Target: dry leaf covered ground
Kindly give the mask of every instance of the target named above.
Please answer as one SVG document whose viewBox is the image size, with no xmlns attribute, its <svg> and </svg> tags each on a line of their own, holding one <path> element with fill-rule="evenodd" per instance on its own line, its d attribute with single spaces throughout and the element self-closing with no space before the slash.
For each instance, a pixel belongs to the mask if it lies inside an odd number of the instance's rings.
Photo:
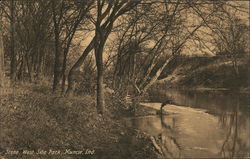
<svg viewBox="0 0 250 159">
<path fill-rule="evenodd" d="M 117 112 L 120 110 L 115 107 L 115 101 L 107 96 L 106 104 L 111 113 L 104 116 L 99 116 L 96 112 L 94 100 L 93 96 L 87 95 L 69 98 L 51 94 L 48 89 L 41 86 L 26 85 L 21 87 L 6 91 L 2 91 L 0 98 L 0 156 L 5 159 L 10 158 L 42 158 L 46 159 L 55 158 L 65 159 L 86 158 L 105 158 L 112 159 L 136 158 L 140 159 L 145 158 L 157 158 L 154 149 L 146 136 L 130 128 L 125 127 L 120 119 L 122 112 Z M 120 117 L 113 117 L 118 114 Z M 19 154 L 14 154 L 16 150 Z"/>
</svg>

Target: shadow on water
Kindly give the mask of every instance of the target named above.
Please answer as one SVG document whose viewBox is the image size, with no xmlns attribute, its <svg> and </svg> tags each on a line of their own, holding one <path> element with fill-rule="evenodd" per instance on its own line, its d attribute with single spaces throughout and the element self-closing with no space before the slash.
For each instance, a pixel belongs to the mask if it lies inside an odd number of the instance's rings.
<svg viewBox="0 0 250 159">
<path fill-rule="evenodd" d="M 149 95 L 149 101 L 161 103 L 167 99 L 171 99 L 179 105 L 194 108 L 194 109 L 199 108 L 205 109 L 207 113 L 203 116 L 199 117 L 200 121 L 194 120 L 190 121 L 192 117 L 188 119 L 184 116 L 180 117 L 171 114 L 167 115 L 164 115 L 141 117 L 131 119 L 129 123 L 131 127 L 136 128 L 149 134 L 154 137 L 155 141 L 158 143 L 160 150 L 165 158 L 197 157 L 222 157 L 226 158 L 241 157 L 250 157 L 250 128 L 249 105 L 249 95 L 226 91 L 199 91 L 170 90 L 166 91 L 151 92 Z M 196 121 L 204 126 L 200 128 Z M 190 127 L 189 131 L 187 132 L 185 127 Z M 198 132 L 200 134 L 194 134 Z M 184 121 L 189 120 L 190 122 Z"/>
<path fill-rule="evenodd" d="M 130 120 L 127 122 L 128 126 L 136 128 L 150 135 L 157 142 L 158 150 L 165 158 L 177 158 L 181 157 L 181 150 L 182 150 L 181 146 L 178 142 L 178 140 L 176 134 L 178 133 L 176 127 L 175 122 L 175 118 L 173 117 L 169 117 L 165 115 L 161 115 L 157 116 L 151 116 L 134 118 Z"/>
<path fill-rule="evenodd" d="M 161 151 L 164 157 L 169 158 L 178 158 L 182 157 L 181 154 L 182 147 L 181 146 L 178 141 L 177 137 L 176 136 L 176 122 L 174 116 L 172 119 L 171 117 L 171 121 L 167 122 L 168 118 L 167 120 L 166 116 L 161 114 L 160 116 L 162 129 L 161 133 L 157 136 L 160 142 L 159 143 Z M 166 117 L 166 120 L 163 119 L 165 119 Z"/>
</svg>

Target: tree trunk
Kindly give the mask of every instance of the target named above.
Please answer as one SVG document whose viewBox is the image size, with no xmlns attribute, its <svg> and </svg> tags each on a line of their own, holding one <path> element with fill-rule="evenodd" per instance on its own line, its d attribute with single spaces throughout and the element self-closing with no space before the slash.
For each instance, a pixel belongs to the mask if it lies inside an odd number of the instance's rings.
<svg viewBox="0 0 250 159">
<path fill-rule="evenodd" d="M 171 61 L 174 59 L 174 56 L 172 56 L 168 59 L 167 59 L 165 63 L 157 70 L 155 75 L 151 78 L 150 79 L 145 86 L 144 85 L 142 89 L 141 87 L 141 94 L 145 93 L 150 86 L 156 81 L 157 81 L 158 78 L 161 74 L 164 69 L 169 63 Z"/>
<path fill-rule="evenodd" d="M 5 75 L 4 71 L 5 73 L 4 69 L 5 71 L 4 66 L 4 48 L 3 43 L 2 28 L 2 24 L 0 19 L 0 87 L 4 87 L 5 86 L 4 81 L 5 83 Z"/>
<path fill-rule="evenodd" d="M 66 69 L 67 57 L 68 49 L 66 48 L 64 48 L 64 56 L 62 68 L 62 77 L 63 75 L 62 79 L 61 92 L 61 94 L 64 94 L 65 88 L 66 75 L 65 74 Z"/>
<path fill-rule="evenodd" d="M 56 10 L 56 5 L 55 1 L 52 1 L 52 12 L 53 16 L 54 32 L 54 36 L 55 40 L 54 43 L 55 51 L 54 68 L 54 73 L 53 88 L 53 92 L 57 91 L 60 87 L 60 84 L 62 84 L 62 79 L 63 75 L 62 74 L 63 54 L 61 49 L 60 34 L 60 28 L 59 23 L 60 25 L 60 20 L 57 19 L 57 14 L 55 8 Z"/>
<path fill-rule="evenodd" d="M 22 59 L 20 63 L 21 63 L 19 69 L 19 71 L 17 73 L 17 79 L 21 81 L 23 81 L 23 70 L 24 64 L 23 60 L 24 61 L 22 56 Z"/>
<path fill-rule="evenodd" d="M 29 62 L 29 59 L 27 53 L 26 55 L 26 63 L 27 67 L 30 80 L 30 82 L 33 82 L 33 78 L 32 69 L 32 63 Z"/>
<path fill-rule="evenodd" d="M 237 62 L 237 58 L 235 57 L 233 57 L 232 64 L 233 62 L 233 67 L 236 77 L 240 76 L 239 75 L 239 71 Z"/>
<path fill-rule="evenodd" d="M 105 47 L 101 44 L 98 44 L 100 45 L 96 47 L 95 50 L 96 63 L 97 69 L 97 106 L 96 104 L 98 114 L 103 114 L 104 110 L 104 98 L 103 81 L 103 73 L 104 75 L 103 70 L 103 47 Z"/>
<path fill-rule="evenodd" d="M 72 67 L 69 72 L 68 77 L 68 87 L 66 92 L 66 96 L 72 96 L 74 94 L 75 86 L 75 81 L 74 77 L 76 73 L 79 68 L 84 62 L 84 61 L 87 56 L 91 51 L 94 47 L 95 36 L 90 43 L 84 51 L 80 58 L 78 60 Z"/>
<path fill-rule="evenodd" d="M 63 59 L 60 47 L 59 37 L 59 33 L 58 28 L 59 30 L 58 26 L 59 27 L 56 23 L 54 23 L 55 27 L 54 29 L 55 41 L 55 53 L 54 70 L 54 75 L 53 88 L 53 92 L 54 92 L 58 89 L 62 79 L 62 63 Z"/>
<path fill-rule="evenodd" d="M 37 78 L 40 82 L 40 78 L 42 73 L 42 65 L 43 57 L 43 53 L 42 53 L 44 50 L 39 49 L 39 58 L 37 66 L 37 71 L 36 69 L 37 74 Z"/>
<path fill-rule="evenodd" d="M 60 50 L 59 52 L 57 49 L 55 58 L 54 71 L 54 75 L 53 88 L 53 92 L 57 91 L 60 87 L 60 86 L 62 83 L 63 74 L 62 73 L 62 62 L 63 58 L 61 54 L 60 55 Z"/>
<path fill-rule="evenodd" d="M 10 70 L 10 74 L 12 82 L 16 80 L 16 61 L 15 46 L 14 34 L 15 30 L 15 21 L 14 19 L 15 15 L 14 17 L 15 5 L 14 7 L 15 3 L 14 0 L 11 0 L 11 4 L 10 7 L 11 13 L 10 18 L 11 16 L 10 23 L 10 28 L 11 28 L 10 32 L 11 36 L 10 39 L 11 37 L 10 45 L 11 61 L 10 68 L 11 66 Z"/>
</svg>

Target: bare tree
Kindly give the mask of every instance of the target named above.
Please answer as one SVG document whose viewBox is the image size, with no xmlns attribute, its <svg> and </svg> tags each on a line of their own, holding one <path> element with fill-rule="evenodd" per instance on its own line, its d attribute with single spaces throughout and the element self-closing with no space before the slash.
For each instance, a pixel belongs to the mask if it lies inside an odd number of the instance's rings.
<svg viewBox="0 0 250 159">
<path fill-rule="evenodd" d="M 2 16 L 0 13 L 0 87 L 4 87 L 5 86 L 4 84 L 5 80 L 5 76 L 4 61 L 4 49 L 3 40 L 3 36 L 2 21 Z"/>
<path fill-rule="evenodd" d="M 115 1 L 105 2 L 105 0 L 97 0 L 97 16 L 95 22 L 94 20 L 95 28 L 95 41 L 94 48 L 96 60 L 97 70 L 97 110 L 99 114 L 103 114 L 104 110 L 104 96 L 103 81 L 104 77 L 103 58 L 103 52 L 106 41 L 112 30 L 115 22 L 119 17 L 132 9 L 140 3 L 140 1 L 132 1 L 132 0 L 127 2 L 125 1 Z"/>
<path fill-rule="evenodd" d="M 54 26 L 55 48 L 55 56 L 54 75 L 53 90 L 54 92 L 57 88 L 58 90 L 58 85 L 61 85 L 61 89 L 62 93 L 64 92 L 65 80 L 65 72 L 66 68 L 67 56 L 72 40 L 78 27 L 82 20 L 87 14 L 91 8 L 93 1 L 81 1 L 78 3 L 74 1 L 68 2 L 70 1 L 61 0 L 57 2 L 53 1 L 52 2 L 52 6 L 53 20 Z"/>
<path fill-rule="evenodd" d="M 93 48 L 95 52 L 95 53 L 97 69 L 97 109 L 98 113 L 103 114 L 104 108 L 104 103 L 103 80 L 104 72 L 103 63 L 103 52 L 105 44 L 113 28 L 113 26 L 116 20 L 121 16 L 132 9 L 141 2 L 132 0 L 128 1 L 122 1 L 118 0 L 114 1 L 96 0 L 96 13 L 97 13 L 96 17 L 92 16 L 91 15 L 90 19 L 93 23 L 95 27 L 95 35 L 89 44 L 84 51 L 82 55 L 78 60 L 73 66 L 69 73 L 69 78 L 68 76 L 69 84 L 67 94 L 71 94 L 74 90 L 74 83 L 73 85 L 74 78 L 74 74 L 79 68 L 83 63 L 88 54 L 90 53 Z"/>
<path fill-rule="evenodd" d="M 214 37 L 214 46 L 215 44 L 217 54 L 224 56 L 228 58 L 229 58 L 232 63 L 235 74 L 237 76 L 239 75 L 238 62 L 242 55 L 247 52 L 247 46 L 249 43 L 249 34 L 247 34 L 249 28 L 250 27 L 245 24 L 244 24 L 242 20 L 236 17 L 234 16 L 236 15 L 231 15 L 228 13 L 226 18 L 221 25 L 217 23 L 216 26 L 215 31 L 216 33 Z"/>
<path fill-rule="evenodd" d="M 130 12 L 131 17 L 128 16 L 120 22 L 124 29 L 119 30 L 117 34 L 117 38 L 114 40 L 116 45 L 116 52 L 113 64 L 114 68 L 113 87 L 120 94 L 124 95 L 129 94 L 134 96 L 134 103 L 136 103 L 138 98 L 147 92 L 147 91 L 153 84 L 157 82 L 160 76 L 167 67 L 169 63 L 179 55 L 189 42 L 197 40 L 203 44 L 206 39 L 199 34 L 201 31 L 205 32 L 211 29 L 215 18 L 217 17 L 220 12 L 220 8 L 228 5 L 232 6 L 226 2 L 196 1 L 178 1 L 174 2 L 166 1 L 156 1 L 148 3 L 144 3 L 140 9 L 138 6 L 134 12 Z"/>
<path fill-rule="evenodd" d="M 23 1 L 19 1 L 17 4 L 16 27 L 16 41 L 17 63 L 17 78 L 20 80 L 24 80 L 24 74 L 28 73 L 30 81 L 33 82 L 38 78 L 43 70 L 42 69 L 45 58 L 46 53 L 44 48 L 49 48 L 49 43 L 51 40 L 51 24 L 50 11 L 48 8 L 50 4 L 43 1 L 31 2 Z"/>
<path fill-rule="evenodd" d="M 203 22 L 193 27 L 184 26 L 186 25 L 185 13 L 187 15 L 187 10 L 191 8 L 191 7 L 178 1 L 177 3 L 169 3 L 165 2 L 159 3 L 149 3 L 146 7 L 145 5 L 140 9 L 148 11 L 140 16 L 142 17 L 132 18 L 127 24 L 127 29 L 123 30 L 118 39 L 119 42 L 117 51 L 118 51 L 117 61 L 115 67 L 115 76 L 119 76 L 118 81 L 114 80 L 114 82 L 118 82 L 117 90 L 121 89 L 119 83 L 125 84 L 126 80 L 131 82 L 126 84 L 133 86 L 136 91 L 132 94 L 143 95 L 151 85 L 156 82 L 164 69 L 168 64 L 172 60 L 180 53 L 185 44 L 193 35 L 197 30 L 204 26 Z M 131 17 L 136 17 L 136 15 L 141 15 L 136 12 Z"/>
</svg>

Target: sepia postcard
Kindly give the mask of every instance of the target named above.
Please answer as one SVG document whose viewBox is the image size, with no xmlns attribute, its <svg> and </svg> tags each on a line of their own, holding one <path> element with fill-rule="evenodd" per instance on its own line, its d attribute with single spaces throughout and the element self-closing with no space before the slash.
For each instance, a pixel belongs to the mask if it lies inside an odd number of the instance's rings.
<svg viewBox="0 0 250 159">
<path fill-rule="evenodd" d="M 242 0 L 0 0 L 0 159 L 223 159 L 250 159 L 250 18 L 250 2 Z"/>
</svg>

